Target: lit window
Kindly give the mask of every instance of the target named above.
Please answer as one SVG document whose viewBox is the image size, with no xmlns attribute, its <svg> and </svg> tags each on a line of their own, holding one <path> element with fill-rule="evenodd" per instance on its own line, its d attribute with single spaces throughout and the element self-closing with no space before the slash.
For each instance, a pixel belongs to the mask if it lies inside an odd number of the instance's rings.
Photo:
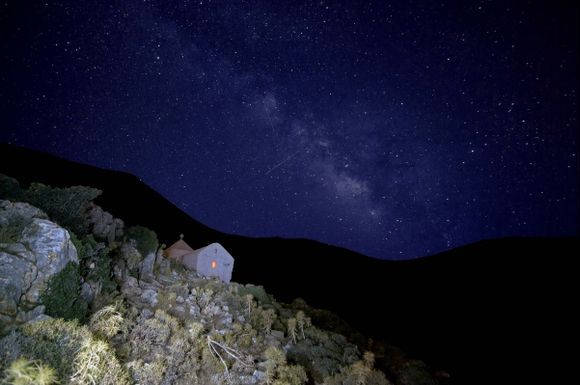
<svg viewBox="0 0 580 385">
<path fill-rule="evenodd" d="M 211 267 L 212 269 L 216 269 L 217 267 L 217 261 L 213 260 L 211 262 Z"/>
</svg>

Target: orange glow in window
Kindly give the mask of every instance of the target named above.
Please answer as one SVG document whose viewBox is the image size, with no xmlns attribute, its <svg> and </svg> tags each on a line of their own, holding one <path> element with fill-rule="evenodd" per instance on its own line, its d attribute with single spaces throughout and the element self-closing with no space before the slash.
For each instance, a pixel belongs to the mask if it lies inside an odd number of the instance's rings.
<svg viewBox="0 0 580 385">
<path fill-rule="evenodd" d="M 217 267 L 217 262 L 214 260 L 212 260 L 211 263 L 211 267 L 212 269 L 216 269 Z"/>
</svg>

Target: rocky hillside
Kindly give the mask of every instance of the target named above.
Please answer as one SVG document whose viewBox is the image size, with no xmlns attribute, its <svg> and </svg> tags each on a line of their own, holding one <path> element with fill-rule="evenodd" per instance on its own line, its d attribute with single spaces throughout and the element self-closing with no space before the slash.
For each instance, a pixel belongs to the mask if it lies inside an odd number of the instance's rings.
<svg viewBox="0 0 580 385">
<path fill-rule="evenodd" d="M 412 261 L 380 261 L 340 248 L 309 240 L 270 238 L 251 238 L 225 234 L 205 226 L 187 215 L 134 176 L 80 164 L 23 148 L 0 144 L 0 172 L 16 177 L 24 190 L 36 181 L 61 188 L 72 185 L 88 185 L 106 191 L 94 201 L 105 210 L 92 212 L 96 222 L 103 221 L 101 233 L 117 228 L 106 215 L 107 210 L 124 220 L 128 229 L 138 224 L 153 229 L 162 243 L 172 244 L 181 232 L 195 249 L 217 241 L 236 257 L 233 279 L 237 282 L 262 285 L 279 300 L 287 302 L 301 296 L 312 306 L 331 310 L 349 323 L 322 311 L 311 312 L 311 318 L 319 324 L 348 336 L 362 351 L 371 347 L 375 354 L 375 365 L 384 370 L 390 379 L 399 378 L 408 366 L 419 367 L 391 345 L 400 346 L 406 352 L 427 362 L 433 375 L 446 376 L 440 369 L 451 374 L 452 382 L 460 384 L 517 383 L 536 381 L 555 382 L 554 376 L 563 376 L 564 346 L 572 330 L 575 318 L 571 314 L 572 293 L 577 291 L 573 261 L 579 250 L 578 238 L 511 238 L 485 241 Z M 373 337 L 372 344 L 349 328 L 350 324 L 364 334 Z M 531 338 L 528 329 L 536 330 Z"/>
<path fill-rule="evenodd" d="M 35 183 L 25 190 L 13 179 L 1 177 L 0 186 L 3 196 L 12 200 L 0 200 L 0 371 L 6 384 L 269 384 L 284 385 L 315 384 L 390 384 L 384 373 L 374 368 L 375 356 L 372 351 L 364 351 L 344 336 L 328 328 L 329 322 L 316 321 L 340 318 L 312 308 L 301 300 L 288 305 L 278 302 L 261 287 L 248 284 L 226 283 L 204 278 L 164 258 L 155 232 L 140 226 L 126 228 L 123 221 L 106 212 L 91 201 L 102 192 L 88 187 L 53 188 Z M 398 384 L 437 384 L 420 361 L 406 361 L 390 380 Z"/>
</svg>

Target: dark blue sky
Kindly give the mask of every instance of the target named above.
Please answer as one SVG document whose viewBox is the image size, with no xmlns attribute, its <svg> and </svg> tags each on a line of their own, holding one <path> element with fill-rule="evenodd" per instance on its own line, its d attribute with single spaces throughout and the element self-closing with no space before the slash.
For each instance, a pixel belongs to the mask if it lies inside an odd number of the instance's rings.
<svg viewBox="0 0 580 385">
<path fill-rule="evenodd" d="M 520 235 L 536 237 L 578 234 L 578 7 L 560 2 L 536 1 L 394 1 L 210 1 L 134 0 L 112 1 L 18 1 L 4 1 L 0 6 L 0 140 L 56 154 L 72 160 L 134 173 L 193 217 L 218 230 L 252 236 L 306 237 L 382 258 L 411 258 L 487 238 Z"/>
</svg>

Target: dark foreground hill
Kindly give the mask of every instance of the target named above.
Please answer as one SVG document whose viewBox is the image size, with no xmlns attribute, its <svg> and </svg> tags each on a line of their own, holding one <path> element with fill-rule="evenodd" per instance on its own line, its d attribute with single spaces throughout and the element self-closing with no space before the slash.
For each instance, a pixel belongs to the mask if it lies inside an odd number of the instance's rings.
<svg viewBox="0 0 580 385">
<path fill-rule="evenodd" d="M 233 281 L 262 284 L 281 300 L 289 301 L 300 296 L 313 306 L 331 309 L 366 334 L 401 347 L 410 354 L 451 373 L 454 383 L 522 383 L 533 379 L 554 382 L 568 371 L 567 347 L 573 347 L 573 292 L 578 291 L 573 261 L 578 252 L 578 238 L 545 239 L 541 238 L 513 238 L 480 242 L 437 255 L 410 261 L 380 261 L 340 248 L 308 240 L 243 237 L 225 234 L 197 222 L 132 175 L 84 165 L 22 148 L 0 144 L 0 172 L 18 179 L 21 183 L 40 182 L 54 186 L 88 185 L 105 191 L 96 203 L 130 224 L 141 224 L 154 229 L 162 242 L 169 244 L 182 232 L 194 248 L 218 241 L 236 257 Z"/>
</svg>

